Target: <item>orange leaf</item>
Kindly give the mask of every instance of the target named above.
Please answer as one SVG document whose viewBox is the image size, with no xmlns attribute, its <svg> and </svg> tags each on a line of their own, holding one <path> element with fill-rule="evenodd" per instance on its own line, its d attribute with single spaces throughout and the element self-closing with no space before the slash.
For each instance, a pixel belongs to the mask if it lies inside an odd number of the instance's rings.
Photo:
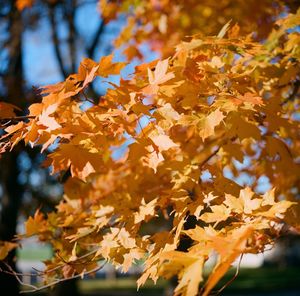
<svg viewBox="0 0 300 296">
<path fill-rule="evenodd" d="M 232 233 L 232 237 L 227 244 L 224 240 L 216 240 L 212 239 L 212 248 L 217 249 L 222 248 L 222 254 L 219 263 L 215 267 L 208 279 L 206 283 L 204 291 L 202 295 L 207 296 L 213 288 L 219 281 L 222 278 L 236 258 L 243 252 L 246 246 L 247 240 L 252 234 L 253 230 L 252 226 L 245 226 L 237 230 Z"/>
<path fill-rule="evenodd" d="M 0 241 L 0 260 L 4 260 L 7 256 L 11 250 L 16 249 L 14 248 L 18 247 L 18 244 L 10 242 L 4 241 Z"/>
</svg>

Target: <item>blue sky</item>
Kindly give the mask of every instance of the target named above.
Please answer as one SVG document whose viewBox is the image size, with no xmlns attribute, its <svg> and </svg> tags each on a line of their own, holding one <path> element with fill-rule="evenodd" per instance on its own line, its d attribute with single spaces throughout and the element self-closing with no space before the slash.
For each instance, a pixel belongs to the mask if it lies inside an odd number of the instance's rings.
<svg viewBox="0 0 300 296">
<path fill-rule="evenodd" d="M 59 70 L 52 43 L 50 25 L 47 18 L 42 18 L 39 22 L 39 24 L 35 30 L 26 30 L 24 36 L 23 42 L 24 56 L 24 65 L 25 75 L 28 86 L 33 86 L 37 87 L 54 83 L 61 81 L 63 78 Z M 80 6 L 78 9 L 75 20 L 80 37 L 77 41 L 78 42 L 77 65 L 86 55 L 84 49 L 91 41 L 91 39 L 99 24 L 100 19 L 100 15 L 94 4 L 91 3 Z M 109 23 L 105 29 L 103 38 L 100 42 L 100 45 L 95 52 L 94 60 L 99 60 L 104 55 L 111 53 L 111 46 L 114 39 L 125 24 L 125 20 L 121 18 L 119 20 Z M 134 60 L 129 63 L 122 71 L 122 77 L 125 78 L 131 73 L 133 73 L 134 68 L 140 61 Z M 145 61 L 150 61 L 158 58 L 157 54 L 149 50 L 148 46 L 142 46 L 141 50 L 145 55 Z M 66 38 L 66 29 L 65 24 L 61 22 L 59 25 L 59 35 L 62 39 Z M 97 89 L 103 93 L 109 85 L 107 83 L 103 84 L 100 79 L 97 84 Z M 114 51 L 115 61 L 125 61 L 120 50 Z M 109 78 L 111 82 L 118 83 L 120 77 L 116 76 Z M 64 50 L 64 61 L 68 61 L 67 50 Z"/>
</svg>

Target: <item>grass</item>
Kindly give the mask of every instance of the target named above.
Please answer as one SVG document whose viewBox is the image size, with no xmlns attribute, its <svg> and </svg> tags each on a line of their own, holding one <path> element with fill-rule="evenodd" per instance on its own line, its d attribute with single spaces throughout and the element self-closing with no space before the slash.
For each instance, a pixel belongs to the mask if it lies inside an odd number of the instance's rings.
<svg viewBox="0 0 300 296">
<path fill-rule="evenodd" d="M 300 296 L 300 268 L 294 268 L 282 269 L 266 267 L 265 268 L 253 269 L 241 269 L 238 276 L 224 291 L 224 293 L 240 293 L 245 294 L 261 292 L 266 292 L 270 293 L 274 292 L 283 291 L 287 289 L 298 291 Z M 80 282 L 80 288 L 83 293 L 90 293 L 94 291 L 107 291 L 111 290 L 115 291 L 122 290 L 132 290 L 133 294 L 131 295 L 139 295 L 141 294 L 136 292 L 136 279 L 132 278 L 119 278 L 114 280 L 108 279 L 95 279 L 83 281 Z M 147 281 L 146 285 L 141 290 L 141 292 L 148 290 L 161 290 L 161 293 L 168 285 L 168 281 L 160 280 L 155 286 L 152 281 Z M 236 270 L 231 270 L 221 281 L 219 285 L 213 290 L 218 290 L 228 282 L 233 276 Z"/>
<path fill-rule="evenodd" d="M 240 270 L 237 278 L 228 286 L 224 290 L 220 295 L 249 295 L 253 296 L 258 295 L 300 295 L 300 267 L 298 267 L 283 269 L 267 267 L 255 269 L 242 269 Z M 136 278 L 130 277 L 122 277 L 124 278 L 108 279 L 87 279 L 78 282 L 80 291 L 83 296 L 99 295 L 112 296 L 118 296 L 122 295 L 131 296 L 135 295 L 144 296 L 165 295 L 164 291 L 170 286 L 169 282 L 164 280 L 159 280 L 156 285 L 151 281 L 147 281 L 145 285 L 137 292 Z M 233 268 L 221 281 L 214 290 L 215 292 L 222 287 L 233 277 L 235 271 Z M 46 295 L 44 290 L 39 293 L 29 294 L 31 295 Z M 294 294 L 289 294 L 290 290 L 294 292 Z"/>
<path fill-rule="evenodd" d="M 245 292 L 249 291 L 266 292 L 276 291 L 289 289 L 290 290 L 295 290 L 299 291 L 300 296 L 300 267 L 296 267 L 283 269 L 267 267 L 255 269 L 241 269 L 238 276 L 225 290 L 226 291 L 234 292 L 235 291 L 239 292 L 243 291 Z M 232 270 L 221 280 L 216 289 L 220 288 L 226 284 L 233 276 L 236 271 Z"/>
<path fill-rule="evenodd" d="M 130 278 L 126 277 L 127 278 L 107 279 L 94 279 L 82 281 L 79 284 L 80 291 L 87 292 L 103 290 L 132 290 L 136 291 L 137 289 L 136 279 L 131 277 Z M 168 283 L 167 281 L 163 280 L 159 280 L 156 285 L 151 281 L 147 281 L 147 283 L 140 289 L 143 290 L 153 289 L 158 290 L 164 290 Z"/>
</svg>

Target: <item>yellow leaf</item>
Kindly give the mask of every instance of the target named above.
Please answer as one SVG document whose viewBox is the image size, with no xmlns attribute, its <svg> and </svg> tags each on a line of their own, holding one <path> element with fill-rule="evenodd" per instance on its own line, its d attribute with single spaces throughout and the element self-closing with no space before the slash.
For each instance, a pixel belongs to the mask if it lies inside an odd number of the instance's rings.
<svg viewBox="0 0 300 296">
<path fill-rule="evenodd" d="M 33 217 L 29 217 L 29 218 L 25 223 L 25 228 L 26 234 L 27 236 L 31 236 L 39 233 L 45 230 L 46 225 L 46 221 L 43 214 L 38 210 L 37 210 L 34 215 Z"/>
<path fill-rule="evenodd" d="M 114 55 L 107 55 L 109 56 L 102 57 L 99 63 L 99 67 L 96 73 L 98 73 L 96 74 L 103 77 L 107 77 L 110 75 L 119 75 L 121 70 L 125 67 L 126 63 L 121 62 L 117 62 L 117 63 L 112 62 L 113 56 Z"/>
<path fill-rule="evenodd" d="M 213 211 L 211 212 L 207 212 L 200 216 L 199 218 L 207 223 L 218 222 L 226 220 L 230 215 L 231 211 L 231 210 L 222 204 L 220 205 L 211 206 L 210 209 Z"/>
<path fill-rule="evenodd" d="M 175 289 L 175 295 L 182 295 L 182 291 L 184 291 L 184 295 L 191 296 L 198 295 L 199 288 L 199 284 L 203 281 L 202 272 L 204 261 L 203 257 L 201 257 L 188 266 L 182 271 L 180 273 L 179 282 Z"/>
<path fill-rule="evenodd" d="M 253 230 L 252 226 L 244 226 L 244 227 L 236 230 L 232 233 L 231 238 L 229 243 L 223 242 L 222 244 L 220 240 L 212 241 L 212 245 L 213 249 L 220 248 L 222 251 L 223 256 L 222 256 L 210 275 L 205 285 L 205 288 L 202 296 L 207 296 L 213 288 L 219 281 L 222 278 L 236 258 L 243 252 L 246 246 L 247 240 L 252 234 Z"/>
<path fill-rule="evenodd" d="M 202 274 L 203 270 L 204 258 L 203 256 L 198 256 L 194 254 L 181 252 L 177 251 L 168 251 L 170 252 L 165 252 L 160 255 L 160 259 L 162 262 L 166 260 L 170 262 L 169 264 L 168 274 L 172 274 L 172 266 L 174 269 L 173 273 L 178 273 L 179 277 L 178 285 L 176 286 L 174 295 L 180 295 L 193 296 L 198 294 L 199 285 L 203 280 Z M 162 275 L 164 275 L 164 269 L 162 269 Z"/>
<path fill-rule="evenodd" d="M 4 260 L 7 256 L 11 250 L 16 249 L 14 248 L 18 247 L 18 244 L 10 242 L 4 241 L 0 241 L 0 260 Z"/>
<path fill-rule="evenodd" d="M 158 89 L 159 89 L 159 85 L 163 84 L 176 76 L 171 72 L 167 73 L 167 72 L 169 65 L 169 59 L 164 59 L 166 60 L 160 61 L 158 62 L 155 68 L 154 72 L 152 72 L 148 67 L 148 72 L 149 86 L 145 88 L 144 87 L 144 92 L 150 94 L 155 93 L 153 94 L 157 93 Z"/>
<path fill-rule="evenodd" d="M 252 198 L 254 194 L 250 188 L 249 187 L 245 187 L 247 188 L 241 190 L 239 198 L 243 201 L 244 207 L 244 213 L 249 214 L 251 214 L 253 210 L 257 210 L 260 207 L 261 203 L 261 199 L 252 199 Z"/>
<path fill-rule="evenodd" d="M 213 135 L 214 135 L 214 131 L 216 127 L 220 124 L 225 117 L 222 112 L 218 109 L 216 109 L 216 110 L 210 113 L 200 124 L 200 137 L 201 137 L 203 141 L 207 138 Z"/>
<path fill-rule="evenodd" d="M 161 134 L 158 135 L 150 136 L 151 139 L 159 149 L 160 152 L 165 151 L 171 148 L 178 147 L 178 144 L 174 143 L 170 138 L 169 136 Z"/>
<path fill-rule="evenodd" d="M 157 198 L 146 204 L 144 199 L 143 197 L 141 204 L 140 208 L 139 206 L 139 210 L 136 214 L 135 212 L 134 219 L 135 223 L 139 223 L 143 221 L 147 221 L 148 220 L 144 220 L 149 217 L 153 217 L 155 212 L 155 207 L 157 202 Z"/>
</svg>

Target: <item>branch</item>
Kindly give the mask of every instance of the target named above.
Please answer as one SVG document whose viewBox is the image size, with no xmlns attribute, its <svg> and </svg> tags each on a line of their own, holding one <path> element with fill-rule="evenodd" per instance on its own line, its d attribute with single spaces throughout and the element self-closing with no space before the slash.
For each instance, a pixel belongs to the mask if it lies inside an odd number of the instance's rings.
<svg viewBox="0 0 300 296">
<path fill-rule="evenodd" d="M 239 273 L 241 262 L 244 254 L 242 253 L 239 260 L 236 270 L 236 271 L 232 278 L 222 287 L 217 291 L 215 292 L 217 293 L 213 295 L 220 295 L 220 293 L 232 283 L 237 277 Z"/>
<path fill-rule="evenodd" d="M 10 117 L 0 118 L 0 121 L 11 121 L 15 120 L 17 121 L 27 119 L 33 119 L 37 117 L 35 116 L 16 116 L 14 117 Z"/>
<path fill-rule="evenodd" d="M 95 104 L 95 102 L 87 97 L 83 89 L 81 92 L 85 99 L 87 101 L 93 104 Z"/>
<path fill-rule="evenodd" d="M 64 65 L 63 60 L 59 47 L 59 41 L 57 33 L 57 26 L 55 18 L 55 14 L 54 10 L 55 8 L 51 6 L 49 6 L 49 17 L 51 26 L 51 35 L 54 48 L 56 57 L 57 59 L 61 74 L 62 74 L 65 79 L 68 75 L 67 70 L 66 70 Z"/>
<path fill-rule="evenodd" d="M 9 270 L 10 271 L 4 270 L 0 268 L 0 271 L 7 274 L 15 276 L 16 280 L 18 281 L 20 285 L 30 288 L 31 289 L 24 291 L 19 292 L 22 293 L 29 293 L 42 290 L 57 284 L 63 282 L 73 279 L 79 278 L 91 274 L 100 270 L 106 265 L 107 261 L 106 260 L 103 264 L 87 272 L 75 275 L 71 277 L 62 279 L 57 279 L 50 283 L 42 286 L 41 287 L 37 287 L 37 286 L 25 283 L 19 276 L 28 275 L 32 276 L 37 274 L 33 274 L 23 273 L 25 274 L 15 272 L 8 264 L 4 263 Z M 41 273 L 37 275 L 41 276 Z"/>
<path fill-rule="evenodd" d="M 21 285 L 26 286 L 31 288 L 33 288 L 25 291 L 23 291 L 19 292 L 22 293 L 29 293 L 42 290 L 57 284 L 63 282 L 67 281 L 72 279 L 81 278 L 84 276 L 94 273 L 100 270 L 105 266 L 107 262 L 104 262 L 102 265 L 87 272 L 82 274 L 78 274 L 68 278 L 54 280 L 54 281 L 46 285 L 39 287 L 24 283 L 23 281 L 17 278 L 17 279 Z"/>
<path fill-rule="evenodd" d="M 98 27 L 98 28 L 95 33 L 94 37 L 90 45 L 87 49 L 87 53 L 90 58 L 93 58 L 97 45 L 103 33 L 105 28 L 105 24 L 103 20 L 102 20 Z"/>
<path fill-rule="evenodd" d="M 76 31 L 74 23 L 74 21 L 76 9 L 75 10 L 76 4 L 76 0 L 70 0 L 70 4 L 69 2 L 66 3 L 65 8 L 65 12 L 67 23 L 69 28 L 69 32 L 68 41 L 70 57 L 71 65 L 71 71 L 73 74 L 76 70 L 76 42 L 75 44 Z"/>
<path fill-rule="evenodd" d="M 225 138 L 223 138 L 224 134 L 223 132 L 217 139 L 215 139 L 209 143 L 207 145 L 204 149 L 200 152 L 198 157 L 195 157 L 194 162 L 195 160 L 194 164 L 198 165 L 200 169 L 212 158 L 218 153 L 221 147 L 229 141 L 233 141 L 238 137 L 233 137 L 229 139 Z M 213 150 L 213 151 L 211 150 L 215 147 L 217 148 Z"/>
</svg>

